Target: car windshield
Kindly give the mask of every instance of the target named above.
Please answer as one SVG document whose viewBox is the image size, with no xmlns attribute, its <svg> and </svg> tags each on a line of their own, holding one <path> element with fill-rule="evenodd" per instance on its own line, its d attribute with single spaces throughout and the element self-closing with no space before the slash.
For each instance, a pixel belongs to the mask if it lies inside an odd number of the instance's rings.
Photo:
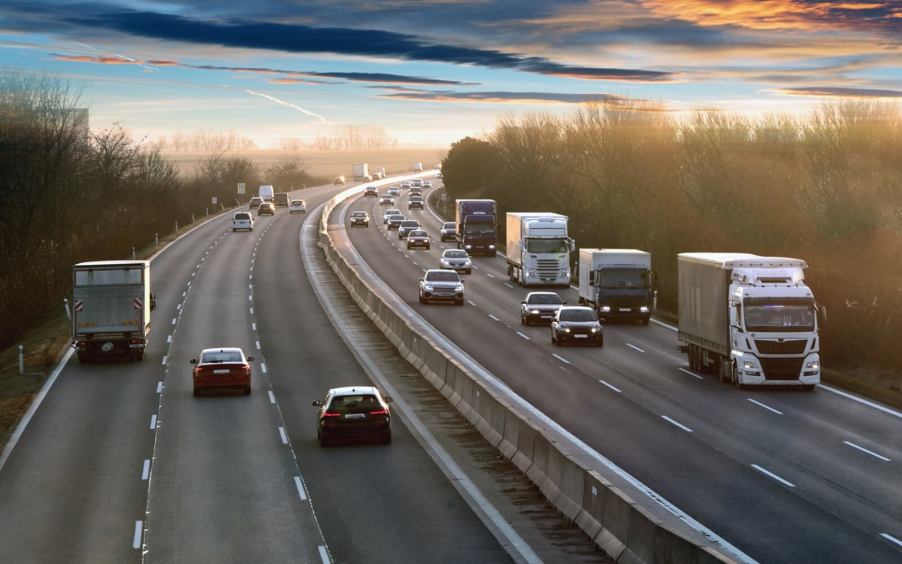
<svg viewBox="0 0 902 564">
<path fill-rule="evenodd" d="M 293 200 L 291 203 L 292 206 L 300 206 L 304 204 L 305 203 L 301 200 Z"/>
<path fill-rule="evenodd" d="M 563 238 L 542 239 L 532 238 L 527 238 L 526 243 L 526 250 L 531 253 L 564 253 L 569 251 L 569 247 L 568 240 Z"/>
<path fill-rule="evenodd" d="M 423 201 L 422 197 L 418 196 L 411 196 L 410 199 L 411 202 L 421 202 Z"/>
<path fill-rule="evenodd" d="M 207 352 L 203 354 L 201 361 L 202 364 L 217 363 L 227 363 L 242 362 L 242 356 L 240 352 L 236 351 L 215 351 L 213 352 Z"/>
<path fill-rule="evenodd" d="M 613 269 L 602 269 L 600 286 L 603 288 L 628 288 L 647 289 L 649 286 L 649 273 L 646 269 L 636 268 L 617 268 Z"/>
<path fill-rule="evenodd" d="M 456 224 L 452 222 L 451 222 L 444 223 L 443 228 L 444 229 L 456 230 Z"/>
<path fill-rule="evenodd" d="M 443 255 L 446 258 L 453 258 L 457 259 L 464 258 L 468 258 L 468 253 L 463 250 L 446 250 Z"/>
<path fill-rule="evenodd" d="M 262 198 L 257 197 L 253 197 L 250 202 L 253 203 L 258 203 L 262 202 Z"/>
<path fill-rule="evenodd" d="M 366 212 L 356 211 L 352 213 L 352 217 L 366 217 Z"/>
<path fill-rule="evenodd" d="M 460 278 L 456 272 L 446 271 L 435 271 L 427 273 L 426 280 L 432 282 L 459 282 Z"/>
<path fill-rule="evenodd" d="M 533 304 L 547 304 L 558 305 L 562 304 L 562 299 L 557 294 L 550 293 L 546 294 L 531 294 L 528 299 L 526 303 Z"/>
<path fill-rule="evenodd" d="M 410 233 L 411 238 L 412 237 L 428 237 L 428 233 L 425 231 L 419 230 L 415 230 Z"/>
<path fill-rule="evenodd" d="M 419 227 L 419 225 L 418 221 L 412 220 L 406 220 L 402 222 L 401 226 L 407 228 L 414 228 Z"/>
<path fill-rule="evenodd" d="M 466 234 L 471 235 L 490 235 L 495 233 L 494 226 L 490 223 L 468 223 L 465 228 Z"/>
<path fill-rule="evenodd" d="M 388 216 L 400 214 L 400 210 L 394 209 L 389 209 L 385 211 L 384 215 Z"/>
<path fill-rule="evenodd" d="M 776 331 L 799 332 L 813 331 L 815 323 L 815 312 L 813 300 L 806 298 L 795 299 L 787 298 L 747 298 L 744 302 L 744 318 L 746 329 L 750 331 Z"/>
<path fill-rule="evenodd" d="M 560 312 L 560 321 L 579 322 L 592 322 L 597 321 L 596 314 L 590 309 L 577 309 L 573 310 L 564 310 Z"/>
<path fill-rule="evenodd" d="M 327 410 L 331 412 L 344 413 L 364 413 L 375 410 L 381 409 L 382 407 L 377 398 L 371 394 L 360 394 L 358 395 L 343 395 L 333 397 L 329 405 Z"/>
</svg>

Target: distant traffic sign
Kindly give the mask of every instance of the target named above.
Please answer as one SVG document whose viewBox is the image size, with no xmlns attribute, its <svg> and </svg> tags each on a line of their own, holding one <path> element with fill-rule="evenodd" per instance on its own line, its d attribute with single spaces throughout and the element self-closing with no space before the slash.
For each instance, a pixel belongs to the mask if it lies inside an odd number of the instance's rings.
<svg viewBox="0 0 902 564">
<path fill-rule="evenodd" d="M 246 183 L 238 183 L 237 186 L 237 193 L 240 195 L 244 195 L 246 192 Z"/>
</svg>

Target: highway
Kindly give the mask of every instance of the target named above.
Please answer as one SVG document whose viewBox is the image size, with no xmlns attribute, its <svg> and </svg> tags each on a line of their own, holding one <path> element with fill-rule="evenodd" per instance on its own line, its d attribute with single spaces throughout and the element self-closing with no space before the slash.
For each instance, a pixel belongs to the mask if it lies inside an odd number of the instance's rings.
<svg viewBox="0 0 902 564">
<path fill-rule="evenodd" d="M 151 277 L 158 304 L 144 362 L 79 365 L 74 359 L 65 366 L 0 473 L 0 562 L 19 562 L 322 561 L 507 561 L 510 557 L 402 424 L 396 421 L 393 445 L 360 444 L 321 449 L 315 439 L 313 399 L 321 399 L 329 387 L 370 382 L 333 328 L 312 291 L 299 253 L 298 235 L 305 218 L 279 208 L 275 217 L 258 218 L 254 232 L 231 233 L 229 215 L 209 221 L 153 259 Z M 203 347 L 239 346 L 255 358 L 252 394 L 193 398 L 189 362 Z M 328 185 L 299 192 L 311 209 L 339 190 Z"/>
<path fill-rule="evenodd" d="M 902 545 L 902 413 L 840 395 L 824 385 L 813 392 L 782 390 L 741 390 L 719 383 L 716 378 L 689 372 L 685 357 L 677 352 L 676 332 L 663 325 L 607 324 L 604 349 L 553 347 L 547 327 L 521 327 L 518 306 L 527 291 L 508 281 L 504 257 L 476 258 L 474 274 L 465 277 L 467 304 L 462 308 L 417 303 L 417 280 L 425 268 L 437 268 L 440 251 L 454 243 L 439 243 L 439 220 L 429 211 L 406 211 L 406 193 L 395 206 L 424 225 L 433 237 L 433 250 L 406 250 L 394 231 L 387 232 L 381 222 L 382 210 L 376 199 L 359 197 L 335 210 L 329 223 L 341 223 L 351 210 L 365 210 L 373 217 L 372 227 L 347 229 L 354 247 L 376 273 L 413 309 L 526 400 L 605 456 L 755 559 L 766 562 L 898 562 Z M 569 288 L 559 292 L 572 304 L 577 303 L 577 292 Z"/>
</svg>

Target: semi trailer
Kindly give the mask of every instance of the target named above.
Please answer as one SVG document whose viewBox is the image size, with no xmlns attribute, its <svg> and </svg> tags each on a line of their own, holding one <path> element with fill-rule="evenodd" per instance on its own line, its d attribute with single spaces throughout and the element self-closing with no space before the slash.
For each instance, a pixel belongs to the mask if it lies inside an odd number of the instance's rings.
<svg viewBox="0 0 902 564">
<path fill-rule="evenodd" d="M 575 247 L 574 241 L 568 236 L 568 217 L 560 214 L 544 212 L 529 213 L 509 212 L 506 216 L 506 238 L 507 270 L 509 278 L 523 286 L 552 285 L 567 287 L 570 283 L 570 253 Z"/>
</svg>

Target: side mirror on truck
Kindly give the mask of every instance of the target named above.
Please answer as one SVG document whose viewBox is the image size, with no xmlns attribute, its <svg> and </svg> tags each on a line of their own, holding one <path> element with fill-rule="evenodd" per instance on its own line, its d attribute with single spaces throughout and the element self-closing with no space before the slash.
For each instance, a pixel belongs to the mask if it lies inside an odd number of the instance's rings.
<svg viewBox="0 0 902 564">
<path fill-rule="evenodd" d="M 154 293 L 150 293 L 150 308 L 153 312 L 156 308 L 156 297 Z"/>
<path fill-rule="evenodd" d="M 819 326 L 822 328 L 827 328 L 827 310 L 825 306 L 819 304 L 815 304 L 815 309 Z"/>
</svg>

